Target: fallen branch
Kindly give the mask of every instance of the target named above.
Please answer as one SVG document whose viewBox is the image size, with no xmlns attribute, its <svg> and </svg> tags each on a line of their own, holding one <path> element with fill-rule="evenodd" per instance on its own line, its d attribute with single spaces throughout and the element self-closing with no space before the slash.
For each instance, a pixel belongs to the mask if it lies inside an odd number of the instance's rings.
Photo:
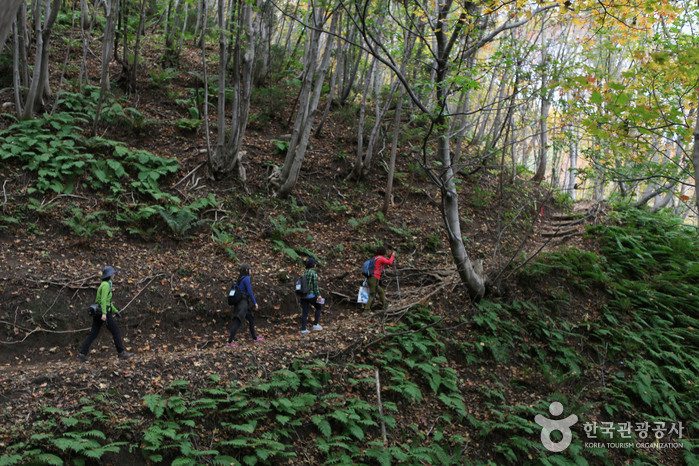
<svg viewBox="0 0 699 466">
<path fill-rule="evenodd" d="M 25 335 L 23 339 L 18 341 L 4 341 L 0 340 L 0 344 L 8 345 L 22 343 L 31 335 L 38 332 L 51 333 L 58 334 L 75 333 L 84 332 L 90 330 L 90 328 L 86 328 L 74 330 L 69 330 L 59 331 L 46 329 L 42 328 L 38 328 L 31 330 L 24 328 L 12 323 L 6 321 L 0 320 L 0 324 L 1 323 L 17 328 L 28 331 Z"/>
<path fill-rule="evenodd" d="M 168 275 L 162 273 L 149 277 L 147 277 L 141 280 L 141 282 L 146 280 L 146 279 L 150 278 L 150 280 L 132 299 L 120 310 L 123 311 L 151 284 L 155 279 L 156 278 L 160 276 L 166 276 Z"/>
<path fill-rule="evenodd" d="M 194 173 L 206 163 L 207 162 L 203 162 L 198 165 L 192 170 L 188 173 L 179 181 L 172 187 L 175 188 L 183 182 L 190 176 Z"/>
<path fill-rule="evenodd" d="M 76 290 L 87 289 L 95 289 L 97 286 L 84 286 L 85 282 L 100 275 L 92 275 L 83 279 L 79 279 L 61 282 L 60 281 L 44 280 L 36 280 L 28 279 L 27 281 L 40 284 L 41 285 L 49 285 L 62 287 Z M 74 285 L 79 281 L 79 285 Z"/>
</svg>

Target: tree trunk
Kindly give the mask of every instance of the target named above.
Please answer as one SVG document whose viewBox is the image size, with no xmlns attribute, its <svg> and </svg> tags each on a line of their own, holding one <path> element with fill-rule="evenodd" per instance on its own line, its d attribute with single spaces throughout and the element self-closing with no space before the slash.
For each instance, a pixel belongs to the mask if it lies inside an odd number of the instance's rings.
<svg viewBox="0 0 699 466">
<path fill-rule="evenodd" d="M 395 171 L 395 165 L 397 153 L 398 140 L 400 132 L 400 125 L 404 91 L 402 85 L 399 89 L 393 123 L 393 128 L 392 141 L 386 189 L 383 206 L 381 210 L 384 215 L 388 215 L 389 206 L 393 205 L 392 200 L 392 190 Z"/>
<path fill-rule="evenodd" d="M 89 82 L 87 67 L 87 54 L 88 54 L 91 37 L 92 28 L 95 22 L 94 19 L 94 10 L 91 11 L 87 0 L 81 0 L 81 26 L 82 48 L 82 58 L 78 81 L 78 86 L 81 92 L 83 88 L 83 81 Z"/>
<path fill-rule="evenodd" d="M 227 43 L 226 39 L 227 33 L 225 8 L 225 4 L 224 0 L 219 0 L 217 12 L 219 35 L 219 51 L 218 74 L 218 95 L 217 112 L 220 122 L 217 126 L 217 137 L 216 148 L 213 154 L 220 154 L 223 158 L 226 131 L 225 116 L 225 98 L 226 76 L 227 50 Z M 216 165 L 225 165 L 225 163 L 214 162 L 210 157 L 209 162 L 211 172 Z"/>
<path fill-rule="evenodd" d="M 6 40 L 9 36 L 12 29 L 12 25 L 16 18 L 20 7 L 25 4 L 25 0 L 6 0 L 0 10 L 0 54 L 3 51 Z"/>
<path fill-rule="evenodd" d="M 110 87 L 109 80 L 109 64 L 111 59 L 115 32 L 115 18 L 118 12 L 119 6 L 119 0 L 110 0 L 105 12 L 106 20 L 105 32 L 103 42 L 101 72 L 101 82 L 100 94 L 95 112 L 95 118 L 92 129 L 92 136 L 96 135 L 97 126 L 99 122 L 101 109 L 105 96 Z"/>
<path fill-rule="evenodd" d="M 140 44 L 142 33 L 144 28 L 146 12 L 146 0 L 141 0 L 141 7 L 138 31 L 137 32 L 136 39 L 134 47 L 134 60 L 131 72 L 130 83 L 130 91 L 133 92 L 136 90 L 138 64 L 140 53 Z"/>
<path fill-rule="evenodd" d="M 396 92 L 399 85 L 397 79 L 391 84 L 389 92 L 383 107 L 379 108 L 380 87 L 377 83 L 377 90 L 375 94 L 376 102 L 375 123 L 372 129 L 367 146 L 362 164 L 360 173 L 358 175 L 359 179 L 362 179 L 368 175 L 371 169 L 376 145 L 377 145 L 385 117 L 392 104 Z"/>
<path fill-rule="evenodd" d="M 463 21 L 456 24 L 450 40 L 441 25 L 445 23 L 452 1 L 446 1 L 440 5 L 439 14 L 438 28 L 433 30 L 436 42 L 436 69 L 434 86 L 436 90 L 436 98 L 441 110 L 434 120 L 435 126 L 441 133 L 438 140 L 437 151 L 437 158 L 441 163 L 439 182 L 442 200 L 442 213 L 447 233 L 448 242 L 460 277 L 466 286 L 472 299 L 478 300 L 485 295 L 485 279 L 475 271 L 464 246 L 460 223 L 458 194 L 454 181 L 455 174 L 450 149 L 450 141 L 449 124 L 443 110 L 446 106 L 449 96 L 449 90 L 446 84 L 447 76 L 450 65 L 449 56 L 453 45 L 463 25 Z M 465 19 L 463 11 L 460 16 Z"/>
<path fill-rule="evenodd" d="M 695 206 L 696 207 L 695 214 L 695 224 L 699 230 L 699 111 L 695 111 L 695 116 L 696 120 L 695 127 L 693 134 L 693 142 L 692 157 L 694 168 L 694 184 Z"/>
<path fill-rule="evenodd" d="M 330 86 L 326 104 L 325 109 L 315 132 L 314 133 L 315 138 L 320 138 L 324 124 L 328 116 L 334 101 L 338 72 L 337 65 L 339 64 L 339 60 L 335 59 L 336 66 L 331 76 Z M 335 50 L 339 50 L 341 45 L 341 39 L 339 36 L 337 39 L 337 45 L 335 46 Z M 337 14 L 341 15 L 341 11 Z"/>
<path fill-rule="evenodd" d="M 345 63 L 343 67 L 342 82 L 343 83 L 342 90 L 339 96 L 339 101 L 340 105 L 344 105 L 349 97 L 356 78 L 358 69 L 363 55 L 361 48 L 352 47 L 348 49 L 349 53 L 345 57 Z M 351 52 L 356 52 L 357 54 L 356 58 L 350 68 L 348 61 L 351 57 Z"/>
<path fill-rule="evenodd" d="M 291 193 L 296 184 L 307 147 L 326 73 L 329 66 L 333 41 L 327 41 L 319 67 L 317 61 L 322 27 L 326 20 L 321 10 L 313 8 L 310 13 L 314 27 L 309 34 L 309 42 L 304 63 L 304 70 L 306 70 L 303 81 L 298 112 L 285 162 L 278 179 L 273 182 L 279 186 L 275 194 L 280 197 L 286 197 Z M 336 28 L 338 15 L 334 13 L 330 30 L 332 36 Z"/>
<path fill-rule="evenodd" d="M 17 115 L 22 115 L 23 109 L 20 90 L 22 86 L 20 71 L 21 67 L 20 62 L 20 44 L 18 28 L 15 24 L 12 28 L 14 31 L 13 70 L 13 81 L 16 112 Z"/>
<path fill-rule="evenodd" d="M 547 90 L 546 89 L 546 78 L 545 71 L 542 75 L 541 94 L 541 106 L 539 123 L 540 133 L 540 137 L 539 158 L 536 172 L 532 179 L 533 182 L 540 183 L 544 180 L 547 164 L 548 138 L 548 116 L 550 108 L 550 103 Z"/>
<path fill-rule="evenodd" d="M 247 1 L 239 4 L 238 22 L 232 54 L 234 75 L 232 108 L 230 134 L 227 139 L 220 133 L 226 131 L 225 114 L 219 114 L 219 139 L 224 141 L 222 146 L 217 147 L 217 151 L 210 160 L 210 170 L 216 179 L 220 179 L 232 173 L 241 159 L 241 150 L 247 125 L 254 72 L 256 31 L 253 26 L 253 5 Z M 219 81 L 219 105 L 223 107 L 225 99 L 225 88 L 221 89 L 222 81 Z M 223 75 L 219 75 L 220 80 Z"/>
<path fill-rule="evenodd" d="M 355 177 L 358 178 L 362 168 L 364 148 L 364 132 L 366 113 L 366 105 L 375 76 L 376 62 L 376 58 L 372 58 L 371 64 L 367 63 L 364 74 L 365 78 L 364 81 L 365 85 L 362 91 L 362 100 L 360 106 L 360 110 L 357 128 L 357 149 L 355 163 L 351 172 L 347 178 L 350 179 Z"/>
<path fill-rule="evenodd" d="M 61 0 L 47 0 L 44 13 L 45 20 L 43 28 L 41 28 L 36 38 L 37 43 L 34 70 L 22 117 L 22 119 L 31 119 L 38 108 L 45 93 L 51 93 L 47 87 L 50 43 L 50 38 L 53 26 L 57 17 L 60 8 Z M 41 15 L 38 11 L 36 15 Z"/>
<path fill-rule="evenodd" d="M 565 177 L 564 188 L 566 193 L 569 194 L 574 201 L 576 200 L 576 191 L 575 187 L 576 183 L 577 167 L 578 152 L 579 130 L 576 128 L 576 134 L 574 138 L 572 131 L 569 137 L 569 159 L 568 168 Z"/>
</svg>

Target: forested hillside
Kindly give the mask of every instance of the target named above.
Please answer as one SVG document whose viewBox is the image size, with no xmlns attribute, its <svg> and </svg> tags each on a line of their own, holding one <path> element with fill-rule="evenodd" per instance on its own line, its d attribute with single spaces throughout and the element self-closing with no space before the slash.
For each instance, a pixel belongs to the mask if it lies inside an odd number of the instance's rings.
<svg viewBox="0 0 699 466">
<path fill-rule="evenodd" d="M 0 464 L 696 464 L 699 277 L 696 180 L 699 163 L 697 6 L 686 2 L 581 2 L 389 3 L 170 0 L 40 1 L 7 0 L 0 7 L 0 169 L 3 205 L 0 214 Z M 105 329 L 85 362 L 76 357 L 92 321 L 85 310 L 93 304 L 104 266 L 116 267 L 112 295 L 123 317 L 117 321 L 132 359 L 120 360 Z M 226 345 L 234 315 L 226 296 L 242 265 L 248 263 L 259 307 L 254 313 L 260 342 L 253 343 L 244 324 L 233 348 Z M 357 301 L 362 265 L 381 246 L 396 257 L 382 277 L 389 307 L 365 312 Z M 324 308 L 316 330 L 303 335 L 294 283 L 308 257 L 315 259 Z"/>
</svg>

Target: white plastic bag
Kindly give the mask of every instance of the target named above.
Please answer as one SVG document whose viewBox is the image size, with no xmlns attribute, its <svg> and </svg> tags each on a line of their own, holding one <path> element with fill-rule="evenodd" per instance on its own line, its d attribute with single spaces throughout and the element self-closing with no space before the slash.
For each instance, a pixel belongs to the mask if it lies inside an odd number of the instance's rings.
<svg viewBox="0 0 699 466">
<path fill-rule="evenodd" d="M 368 302 L 369 296 L 369 289 L 365 282 L 362 286 L 360 286 L 357 299 L 357 303 L 361 304 L 365 304 Z"/>
</svg>

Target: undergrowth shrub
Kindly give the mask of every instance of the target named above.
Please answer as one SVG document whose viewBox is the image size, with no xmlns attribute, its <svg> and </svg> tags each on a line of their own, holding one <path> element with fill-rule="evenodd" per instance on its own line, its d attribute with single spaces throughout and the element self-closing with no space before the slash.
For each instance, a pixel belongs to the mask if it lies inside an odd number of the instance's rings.
<svg viewBox="0 0 699 466">
<path fill-rule="evenodd" d="M 512 364 L 515 359 L 532 368 L 539 385 L 551 393 L 546 402 L 559 400 L 584 423 L 602 423 L 621 419 L 632 423 L 685 422 L 684 436 L 670 438 L 685 446 L 680 454 L 690 463 L 696 460 L 690 439 L 697 426 L 689 413 L 696 413 L 699 406 L 695 374 L 699 368 L 699 354 L 693 333 L 699 323 L 695 313 L 699 305 L 699 242 L 695 231 L 683 225 L 679 219 L 649 214 L 633 209 L 623 209 L 613 215 L 611 224 L 592 227 L 588 234 L 599 239 L 599 254 L 572 248 L 543 255 L 520 271 L 519 281 L 537 291 L 538 299 L 508 303 L 482 302 L 473 318 L 480 343 L 462 346 L 467 350 L 476 348 L 484 361 Z M 532 436 L 531 420 L 536 413 L 547 413 L 547 403 L 538 403 L 534 408 L 506 402 L 506 398 L 489 389 L 484 395 L 491 400 L 488 422 L 474 417 L 468 418 L 484 441 L 489 441 L 506 462 L 518 463 L 523 456 L 538 457 L 543 464 L 549 464 L 547 451 Z M 556 464 L 579 464 L 581 457 L 600 462 L 609 453 L 603 448 L 586 448 L 580 440 L 585 436 L 581 428 L 566 452 L 556 456 Z M 561 287 L 576 290 L 579 296 L 600 296 L 601 308 L 571 310 L 568 293 L 556 294 Z M 662 464 L 661 458 L 640 449 L 623 450 L 623 456 L 647 463 Z M 582 374 L 594 382 L 582 383 Z M 634 433 L 633 441 L 644 441 Z M 528 381 L 516 380 L 516 387 Z M 501 422 L 493 423 L 493 416 Z"/>
<path fill-rule="evenodd" d="M 147 151 L 130 149 L 122 143 L 97 137 L 88 139 L 83 136 L 80 125 L 87 121 L 83 117 L 64 112 L 31 120 L 19 121 L 0 133 L 0 160 L 14 160 L 22 164 L 21 168 L 36 175 L 36 184 L 29 192 L 52 192 L 69 194 L 74 191 L 78 182 L 83 181 L 94 189 L 108 188 L 113 195 L 130 189 L 155 199 L 173 199 L 173 196 L 160 191 L 159 182 L 161 178 L 177 171 L 179 165 L 177 161 L 156 156 Z"/>
</svg>

